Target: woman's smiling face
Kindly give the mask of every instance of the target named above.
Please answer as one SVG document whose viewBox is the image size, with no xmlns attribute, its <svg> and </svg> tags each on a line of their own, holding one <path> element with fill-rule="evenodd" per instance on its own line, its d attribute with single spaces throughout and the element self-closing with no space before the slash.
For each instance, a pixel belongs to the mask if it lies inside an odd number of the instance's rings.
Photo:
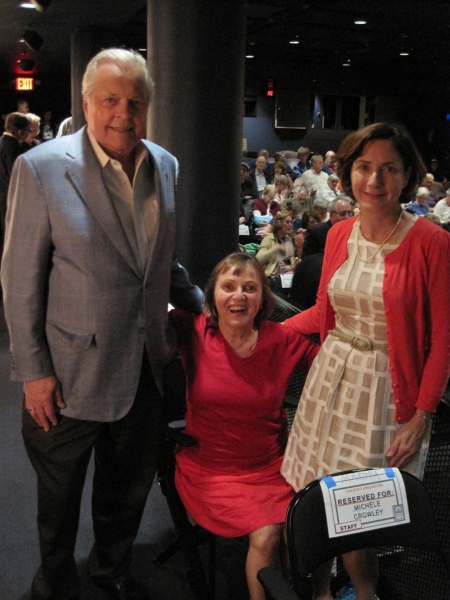
<svg viewBox="0 0 450 600">
<path fill-rule="evenodd" d="M 214 296 L 214 304 L 218 313 L 219 325 L 225 325 L 238 328 L 247 329 L 253 327 L 255 318 L 262 305 L 263 300 L 262 295 L 262 284 L 259 274 L 250 266 L 237 273 L 235 269 L 230 269 L 220 274 L 216 282 Z"/>
<path fill-rule="evenodd" d="M 402 159 L 388 140 L 376 140 L 368 143 L 365 148 L 363 154 L 354 161 L 351 172 L 351 179 L 353 195 L 359 204 L 362 212 L 398 207 L 399 199 L 403 189 L 408 183 L 410 172 L 405 172 Z"/>
</svg>

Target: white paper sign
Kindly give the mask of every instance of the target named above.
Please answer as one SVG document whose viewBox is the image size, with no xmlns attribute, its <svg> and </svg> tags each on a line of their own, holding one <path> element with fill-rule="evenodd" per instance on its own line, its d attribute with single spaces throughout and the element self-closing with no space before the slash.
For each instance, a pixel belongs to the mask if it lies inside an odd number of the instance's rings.
<svg viewBox="0 0 450 600">
<path fill-rule="evenodd" d="M 292 288 L 293 272 L 289 272 L 287 273 L 281 274 L 281 278 L 282 288 Z"/>
<path fill-rule="evenodd" d="M 239 236 L 247 236 L 250 234 L 248 225 L 243 224 L 239 224 Z"/>
<path fill-rule="evenodd" d="M 397 468 L 381 468 L 335 476 L 328 476 L 323 478 L 320 483 L 324 499 L 328 529 L 328 533 L 330 538 L 368 530 L 409 523 L 410 519 L 404 482 Z"/>
</svg>

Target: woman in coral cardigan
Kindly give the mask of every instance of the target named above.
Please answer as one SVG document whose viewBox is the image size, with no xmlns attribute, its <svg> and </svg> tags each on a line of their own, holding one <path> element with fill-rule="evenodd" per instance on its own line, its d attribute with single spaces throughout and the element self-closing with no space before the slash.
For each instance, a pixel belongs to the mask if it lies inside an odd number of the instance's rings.
<svg viewBox="0 0 450 600">
<path fill-rule="evenodd" d="M 424 467 L 432 417 L 443 393 L 450 373 L 450 311 L 442 311 L 450 286 L 450 235 L 436 225 L 402 210 L 401 203 L 410 197 L 425 173 L 425 168 L 411 139 L 403 128 L 385 123 L 368 126 L 349 135 L 339 150 L 337 171 L 344 191 L 359 203 L 360 216 L 335 224 L 328 235 L 321 280 L 316 306 L 286 321 L 285 325 L 304 333 L 321 332 L 322 347 L 309 374 L 292 429 L 282 468 L 283 474 L 296 491 L 317 477 L 347 469 L 385 466 L 406 468 L 420 477 Z M 343 560 L 354 584 L 357 600 L 374 600 L 378 576 L 377 558 L 374 548 L 345 554 Z M 329 600 L 330 565 L 324 565 L 313 576 L 313 600 Z"/>
</svg>

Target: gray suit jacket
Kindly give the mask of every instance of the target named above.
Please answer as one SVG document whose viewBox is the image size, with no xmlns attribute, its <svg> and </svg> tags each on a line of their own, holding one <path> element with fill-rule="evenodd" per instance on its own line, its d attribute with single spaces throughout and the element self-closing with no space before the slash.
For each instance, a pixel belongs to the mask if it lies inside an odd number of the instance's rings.
<svg viewBox="0 0 450 600">
<path fill-rule="evenodd" d="M 190 283 L 186 272 L 178 263 L 174 254 L 175 232 L 174 195 L 178 166 L 175 158 L 159 146 L 144 140 L 154 162 L 157 193 L 160 207 L 158 231 L 152 257 L 142 277 L 136 260 L 103 181 L 101 168 L 84 130 L 47 143 L 19 157 L 14 167 L 8 201 L 7 230 L 2 270 L 5 311 L 11 339 L 12 375 L 13 380 L 33 380 L 55 374 L 61 382 L 66 407 L 61 414 L 75 418 L 113 422 L 125 415 L 133 402 L 138 384 L 144 349 L 146 344 L 153 373 L 160 388 L 163 368 L 173 354 L 173 345 L 167 319 L 168 302 L 187 310 L 201 311 L 203 299 L 201 291 Z"/>
</svg>

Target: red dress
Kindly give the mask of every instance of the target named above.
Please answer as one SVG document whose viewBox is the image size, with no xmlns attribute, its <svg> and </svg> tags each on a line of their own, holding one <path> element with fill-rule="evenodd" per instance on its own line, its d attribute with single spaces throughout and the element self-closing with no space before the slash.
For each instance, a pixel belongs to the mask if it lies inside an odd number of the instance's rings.
<svg viewBox="0 0 450 600">
<path fill-rule="evenodd" d="M 207 327 L 207 317 L 180 311 L 171 311 L 171 321 L 177 330 L 179 349 L 186 372 L 187 394 L 186 432 L 196 437 L 198 444 L 191 448 L 183 448 L 177 453 L 176 486 L 186 508 L 197 524 L 222 537 L 238 537 L 257 530 L 264 526 L 285 521 L 287 507 L 293 496 L 293 490 L 279 473 L 287 438 L 287 421 L 282 399 L 294 368 L 307 370 L 319 349 L 306 338 L 279 324 L 266 321 L 261 324 L 256 350 L 247 358 L 238 357 L 219 331 Z"/>
</svg>

